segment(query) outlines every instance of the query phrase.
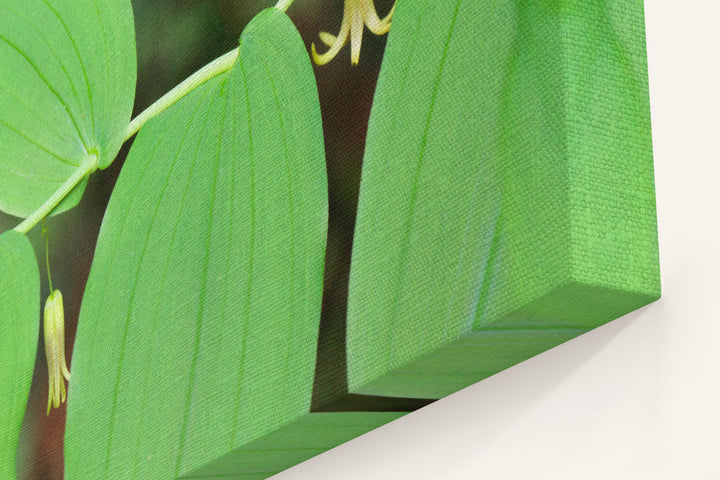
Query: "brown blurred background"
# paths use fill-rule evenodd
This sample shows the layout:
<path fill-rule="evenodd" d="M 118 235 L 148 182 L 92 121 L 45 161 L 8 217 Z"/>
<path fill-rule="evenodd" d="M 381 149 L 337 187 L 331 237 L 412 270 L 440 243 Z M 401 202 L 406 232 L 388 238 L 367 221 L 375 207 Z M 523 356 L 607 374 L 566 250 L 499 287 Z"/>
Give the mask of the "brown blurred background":
<path fill-rule="evenodd" d="M 330 214 L 323 306 L 315 390 L 313 401 L 313 409 L 335 408 L 345 389 L 345 363 L 344 354 L 345 312 L 351 247 L 366 128 L 386 37 L 377 37 L 365 31 L 360 65 L 351 68 L 348 46 L 329 65 L 315 68 L 323 117 L 329 186 Z M 135 16 L 138 62 L 138 77 L 135 116 L 200 67 L 235 47 L 243 28 L 257 12 L 274 5 L 273 0 L 132 0 Z M 132 141 L 124 146 L 111 168 L 93 174 L 81 204 L 71 211 L 48 220 L 51 265 L 54 285 L 63 292 L 66 311 L 67 350 L 71 353 L 83 293 L 93 256 L 96 241 L 105 208 Z M 62 446 L 65 421 L 65 405 L 46 416 L 48 387 L 41 325 L 39 316 L 40 341 L 30 396 L 21 434 L 19 453 L 19 480 L 59 480 L 63 478 Z M 336 34 L 342 21 L 343 0 L 296 0 L 287 12 L 298 28 L 308 48 L 321 29 Z M 29 234 L 39 260 L 44 260 L 44 244 L 38 226 Z M 19 220 L 0 213 L 0 231 L 15 227 Z M 375 0 L 378 11 L 382 16 L 389 10 L 394 0 Z M 350 403 L 354 409 L 363 409 L 363 399 L 353 398 Z M 49 294 L 47 280 L 43 274 L 42 302 Z"/>

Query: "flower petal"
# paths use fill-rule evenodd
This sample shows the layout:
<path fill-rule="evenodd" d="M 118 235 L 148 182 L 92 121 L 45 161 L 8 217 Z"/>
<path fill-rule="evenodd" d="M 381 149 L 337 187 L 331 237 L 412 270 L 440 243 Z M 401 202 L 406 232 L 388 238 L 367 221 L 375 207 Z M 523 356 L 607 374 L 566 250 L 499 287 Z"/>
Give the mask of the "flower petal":
<path fill-rule="evenodd" d="M 340 30 L 335 42 L 325 54 L 318 54 L 314 42 L 311 46 L 311 50 L 313 59 L 317 65 L 322 65 L 326 64 L 332 60 L 347 43 L 351 27 L 350 18 L 353 8 L 351 2 L 346 1 L 345 6 L 343 20 Z"/>
<path fill-rule="evenodd" d="M 382 21 L 378 15 L 372 0 L 361 1 L 361 7 L 363 15 L 364 21 L 370 31 L 376 35 L 384 35 L 390 30 L 392 18 L 395 10 L 396 4 L 394 4 L 391 10 Z"/>
<path fill-rule="evenodd" d="M 320 40 L 328 47 L 332 47 L 337 41 L 337 37 L 327 32 L 320 32 L 319 35 Z"/>
<path fill-rule="evenodd" d="M 354 8 L 352 14 L 352 23 L 350 32 L 351 38 L 351 61 L 352 65 L 357 65 L 359 62 L 364 25 L 362 12 L 361 8 Z"/>
<path fill-rule="evenodd" d="M 64 339 L 64 312 L 62 296 L 59 290 L 54 290 L 49 296 L 46 302 L 44 312 L 44 333 L 45 351 L 48 369 L 48 405 L 47 414 L 49 414 L 52 405 L 57 409 L 66 399 L 65 379 L 69 379 L 70 375 L 65 362 Z"/>
<path fill-rule="evenodd" d="M 55 290 L 54 294 L 54 300 L 53 304 L 55 325 L 58 342 L 58 350 L 60 369 L 65 379 L 70 381 L 70 373 L 66 364 L 65 347 L 65 336 L 64 327 L 65 323 L 64 316 L 64 311 L 63 298 L 61 293 L 59 290 Z"/>

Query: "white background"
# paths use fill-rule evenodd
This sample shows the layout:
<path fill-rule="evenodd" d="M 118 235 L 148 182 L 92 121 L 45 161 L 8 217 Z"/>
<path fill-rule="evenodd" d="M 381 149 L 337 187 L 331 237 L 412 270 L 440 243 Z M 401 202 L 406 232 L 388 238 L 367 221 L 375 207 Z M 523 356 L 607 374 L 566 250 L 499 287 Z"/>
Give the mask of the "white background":
<path fill-rule="evenodd" d="M 646 12 L 663 294 L 662 300 L 495 376 L 275 477 L 279 480 L 460 479 L 720 479 L 720 244 L 720 155 L 717 148 L 720 135 L 720 7 L 716 0 L 646 0 Z"/>

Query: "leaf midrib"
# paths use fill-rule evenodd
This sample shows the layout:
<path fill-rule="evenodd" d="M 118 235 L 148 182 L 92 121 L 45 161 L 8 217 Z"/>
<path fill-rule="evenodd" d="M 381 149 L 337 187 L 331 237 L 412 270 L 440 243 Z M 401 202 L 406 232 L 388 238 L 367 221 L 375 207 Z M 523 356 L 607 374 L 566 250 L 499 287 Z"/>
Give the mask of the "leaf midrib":
<path fill-rule="evenodd" d="M 457 0 L 451 23 L 450 30 L 446 40 L 438 73 L 436 77 L 423 135 L 421 142 L 421 147 L 412 189 L 408 219 L 403 237 L 400 255 L 400 261 L 396 276 L 394 297 L 391 306 L 391 313 L 389 317 L 393 323 L 390 333 L 389 355 L 386 365 L 389 370 L 394 360 L 394 345 L 397 322 L 395 321 L 402 288 L 401 280 L 404 274 L 407 261 L 410 239 L 417 200 L 419 179 L 424 160 L 428 137 L 436 100 L 438 95 L 440 83 L 442 77 L 451 39 L 455 28 L 459 10 L 462 0 Z"/>

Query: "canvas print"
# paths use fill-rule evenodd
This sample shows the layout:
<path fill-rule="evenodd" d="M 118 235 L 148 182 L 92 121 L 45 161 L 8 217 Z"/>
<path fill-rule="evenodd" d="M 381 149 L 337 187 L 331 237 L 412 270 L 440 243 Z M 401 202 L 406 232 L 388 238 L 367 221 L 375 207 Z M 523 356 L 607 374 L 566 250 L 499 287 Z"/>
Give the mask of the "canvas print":
<path fill-rule="evenodd" d="M 0 409 L 0 480 L 79 479 L 265 479 L 660 298 L 660 286 L 643 1 L 319 0 L 201 0 L 0 0 Z"/>

